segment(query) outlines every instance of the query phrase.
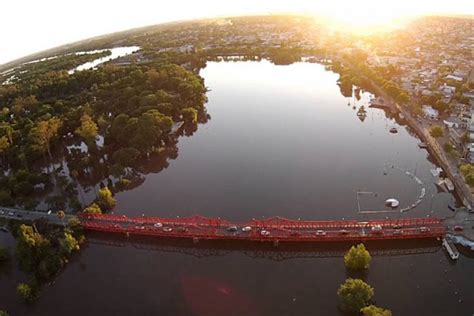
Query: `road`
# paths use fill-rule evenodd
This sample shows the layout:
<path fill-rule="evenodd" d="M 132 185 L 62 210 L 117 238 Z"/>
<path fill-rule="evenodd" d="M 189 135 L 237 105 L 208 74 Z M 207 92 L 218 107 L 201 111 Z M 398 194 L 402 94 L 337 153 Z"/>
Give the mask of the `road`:
<path fill-rule="evenodd" d="M 49 214 L 46 212 L 35 211 L 31 211 L 13 208 L 5 207 L 0 207 L 0 218 L 10 219 L 15 220 L 29 220 L 34 221 L 43 218 L 47 219 L 51 224 L 58 225 L 62 225 L 68 223 L 68 221 L 74 217 L 74 215 L 66 214 L 63 220 L 58 217 L 57 213 L 53 213 Z"/>

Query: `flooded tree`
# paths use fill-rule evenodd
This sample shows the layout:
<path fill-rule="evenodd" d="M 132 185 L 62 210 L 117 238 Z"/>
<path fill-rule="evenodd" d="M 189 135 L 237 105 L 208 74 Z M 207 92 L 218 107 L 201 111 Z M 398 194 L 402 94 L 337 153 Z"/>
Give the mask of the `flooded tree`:
<path fill-rule="evenodd" d="M 348 278 L 338 289 L 337 293 L 341 301 L 342 309 L 345 310 L 355 312 L 359 312 L 362 308 L 366 306 L 374 294 L 374 289 L 369 285 L 362 280 L 356 279 Z"/>
<path fill-rule="evenodd" d="M 51 142 L 58 137 L 58 131 L 62 124 L 62 120 L 56 117 L 52 117 L 52 118 L 40 121 L 36 125 L 30 132 L 30 138 L 32 142 L 32 147 L 36 150 L 42 152 L 46 150 L 51 162 L 53 159 L 51 149 Z"/>
<path fill-rule="evenodd" d="M 372 259 L 370 253 L 366 250 L 365 245 L 362 243 L 356 246 L 352 246 L 349 251 L 345 254 L 344 259 L 345 265 L 347 268 L 355 270 L 368 269 L 370 265 L 371 259 Z"/>
<path fill-rule="evenodd" d="M 363 308 L 359 311 L 361 312 L 363 316 L 392 316 L 392 312 L 389 310 L 384 309 L 376 306 L 374 305 L 370 305 L 368 306 Z"/>

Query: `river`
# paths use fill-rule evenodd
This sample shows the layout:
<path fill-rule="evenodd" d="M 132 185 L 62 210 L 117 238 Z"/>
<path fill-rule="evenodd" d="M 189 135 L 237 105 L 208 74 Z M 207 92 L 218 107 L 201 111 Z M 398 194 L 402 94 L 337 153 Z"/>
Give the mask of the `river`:
<path fill-rule="evenodd" d="M 342 96 L 336 83 L 338 76 L 318 64 L 298 63 L 288 66 L 276 66 L 266 61 L 256 62 L 211 62 L 200 72 L 209 88 L 207 109 L 211 119 L 192 136 L 180 138 L 178 157 L 159 173 L 147 175 L 144 184 L 132 190 L 118 193 L 116 211 L 130 215 L 185 216 L 196 214 L 239 220 L 276 216 L 307 219 L 351 219 L 450 216 L 447 205 L 456 203 L 449 193 L 439 193 L 429 169 L 436 168 L 426 150 L 417 147 L 419 141 L 402 123 L 379 109 L 368 108 L 369 93 L 361 93 L 360 101 Z M 166 245 L 155 245 L 155 251 L 143 243 L 124 244 L 95 236 L 56 279 L 53 285 L 44 289 L 41 299 L 32 308 L 19 305 L 14 291 L 16 284 L 25 277 L 15 269 L 0 275 L 1 307 L 15 315 L 47 315 L 58 314 L 81 315 L 126 315 L 130 314 L 195 315 L 338 315 L 336 290 L 347 276 L 341 256 L 326 251 L 323 258 L 297 258 L 281 260 L 282 253 L 263 253 L 253 249 L 195 250 Z M 365 280 L 375 288 L 376 304 L 393 310 L 394 315 L 470 315 L 474 312 L 474 285 L 469 276 L 474 274 L 472 255 L 464 251 L 454 264 L 436 244 L 425 247 L 422 254 L 375 255 Z M 400 208 L 411 207 L 421 196 L 422 200 L 415 207 L 405 212 L 370 214 L 366 212 L 386 209 L 384 203 L 387 198 L 397 198 L 401 204 Z M 356 115 L 362 104 L 367 111 L 364 117 Z M 389 133 L 395 127 L 399 133 Z"/>

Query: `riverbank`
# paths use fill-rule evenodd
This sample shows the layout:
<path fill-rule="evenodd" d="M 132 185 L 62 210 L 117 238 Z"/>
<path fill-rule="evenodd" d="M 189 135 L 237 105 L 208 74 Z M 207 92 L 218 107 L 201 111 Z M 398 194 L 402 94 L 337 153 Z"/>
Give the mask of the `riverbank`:
<path fill-rule="evenodd" d="M 384 98 L 385 102 L 388 102 L 390 109 L 401 114 L 402 114 L 408 125 L 427 146 L 428 152 L 434 157 L 437 162 L 446 173 L 448 177 L 453 183 L 455 187 L 455 192 L 465 207 L 471 210 L 472 208 L 473 198 L 471 189 L 464 180 L 462 176 L 457 169 L 457 166 L 452 165 L 436 139 L 430 135 L 429 130 L 423 126 L 421 126 L 413 116 L 409 109 L 397 103 L 390 97 L 378 86 L 372 81 L 370 81 L 376 93 Z"/>

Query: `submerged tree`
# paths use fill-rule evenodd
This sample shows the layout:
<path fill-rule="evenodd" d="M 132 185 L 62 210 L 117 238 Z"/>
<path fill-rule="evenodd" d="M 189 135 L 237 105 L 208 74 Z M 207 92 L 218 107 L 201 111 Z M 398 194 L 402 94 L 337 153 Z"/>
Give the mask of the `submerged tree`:
<path fill-rule="evenodd" d="M 365 269 L 369 268 L 371 260 L 371 256 L 369 252 L 368 252 L 365 247 L 362 243 L 356 246 L 352 246 L 349 251 L 345 254 L 344 259 L 345 264 L 347 268 L 356 270 Z"/>
<path fill-rule="evenodd" d="M 85 114 L 81 117 L 81 124 L 79 128 L 77 128 L 75 132 L 83 138 L 86 142 L 88 146 L 89 146 L 94 143 L 96 138 L 98 134 L 98 127 L 97 125 L 89 115 Z"/>
<path fill-rule="evenodd" d="M 29 285 L 24 283 L 20 283 L 17 288 L 17 292 L 21 300 L 25 303 L 30 303 L 34 302 L 37 298 L 37 295 L 35 290 Z"/>
<path fill-rule="evenodd" d="M 361 309 L 360 312 L 361 312 L 363 316 L 392 316 L 392 312 L 389 310 L 384 309 L 376 306 L 374 305 L 370 305 Z"/>
<path fill-rule="evenodd" d="M 370 300 L 374 294 L 374 289 L 369 285 L 362 280 L 349 278 L 340 286 L 337 293 L 341 300 L 342 306 L 343 309 L 348 311 L 357 312 L 367 305 Z"/>
<path fill-rule="evenodd" d="M 62 124 L 61 119 L 54 117 L 49 119 L 38 122 L 35 127 L 31 129 L 30 136 L 33 144 L 33 148 L 43 153 L 46 150 L 51 161 L 52 160 L 51 147 L 51 142 L 58 136 L 58 132 Z"/>

